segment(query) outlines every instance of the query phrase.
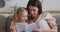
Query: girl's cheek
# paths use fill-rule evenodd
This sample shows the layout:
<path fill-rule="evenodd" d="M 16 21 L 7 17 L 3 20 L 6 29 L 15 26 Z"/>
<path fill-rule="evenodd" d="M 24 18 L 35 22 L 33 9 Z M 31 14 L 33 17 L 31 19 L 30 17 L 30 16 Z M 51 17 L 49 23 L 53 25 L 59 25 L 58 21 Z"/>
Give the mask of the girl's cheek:
<path fill-rule="evenodd" d="M 19 19 L 22 17 L 18 16 L 16 17 Z"/>

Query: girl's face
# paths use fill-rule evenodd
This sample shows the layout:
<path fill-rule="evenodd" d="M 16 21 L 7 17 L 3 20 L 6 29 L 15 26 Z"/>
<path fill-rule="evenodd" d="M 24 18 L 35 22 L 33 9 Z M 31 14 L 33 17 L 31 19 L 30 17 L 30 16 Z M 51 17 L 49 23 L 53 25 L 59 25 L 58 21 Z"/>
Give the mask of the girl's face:
<path fill-rule="evenodd" d="M 18 14 L 18 19 L 23 22 L 25 22 L 27 20 L 28 12 L 22 12 L 19 16 Z"/>
<path fill-rule="evenodd" d="M 29 6 L 29 12 L 33 18 L 34 17 L 38 14 L 38 8 L 34 6 Z"/>

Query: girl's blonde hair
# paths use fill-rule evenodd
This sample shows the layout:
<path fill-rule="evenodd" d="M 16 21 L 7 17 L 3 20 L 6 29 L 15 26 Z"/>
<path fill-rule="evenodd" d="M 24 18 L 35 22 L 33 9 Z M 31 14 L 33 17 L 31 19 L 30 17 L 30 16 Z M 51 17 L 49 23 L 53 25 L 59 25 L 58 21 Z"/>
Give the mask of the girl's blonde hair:
<path fill-rule="evenodd" d="M 22 7 L 21 7 L 17 9 L 16 14 L 18 15 L 22 13 L 23 12 L 27 12 L 26 9 L 25 9 Z"/>
<path fill-rule="evenodd" d="M 22 7 L 19 7 L 16 12 L 15 11 L 14 18 L 15 22 L 18 21 L 17 15 L 19 15 L 23 12 L 27 12 L 28 13 L 26 9 Z"/>

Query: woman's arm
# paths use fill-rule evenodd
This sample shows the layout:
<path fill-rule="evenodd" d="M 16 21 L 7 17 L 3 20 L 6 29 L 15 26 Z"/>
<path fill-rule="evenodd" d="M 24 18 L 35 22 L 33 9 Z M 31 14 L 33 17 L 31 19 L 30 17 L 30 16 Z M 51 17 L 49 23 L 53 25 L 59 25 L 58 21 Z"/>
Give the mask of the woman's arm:
<path fill-rule="evenodd" d="M 10 32 L 13 32 L 13 20 L 10 25 Z"/>
<path fill-rule="evenodd" d="M 57 32 L 57 25 L 55 17 L 53 17 L 50 13 L 46 13 L 44 18 L 47 22 L 49 25 L 51 29 L 51 31 Z"/>
<path fill-rule="evenodd" d="M 12 21 L 10 27 L 10 32 L 16 32 L 16 30 L 15 26 L 14 21 Z"/>
<path fill-rule="evenodd" d="M 47 21 L 50 27 L 51 27 L 51 31 L 53 31 L 57 32 L 57 26 L 56 22 L 53 21 L 55 20 L 49 20 Z"/>
<path fill-rule="evenodd" d="M 36 29 L 31 32 L 50 32 L 52 30 L 46 29 Z"/>

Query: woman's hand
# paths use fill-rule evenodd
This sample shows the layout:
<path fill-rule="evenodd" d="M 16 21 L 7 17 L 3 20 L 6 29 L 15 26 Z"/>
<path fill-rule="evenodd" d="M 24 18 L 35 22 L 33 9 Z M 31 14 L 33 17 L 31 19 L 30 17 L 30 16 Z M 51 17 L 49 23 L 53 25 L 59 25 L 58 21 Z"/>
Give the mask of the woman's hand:
<path fill-rule="evenodd" d="M 31 32 L 40 32 L 39 29 L 36 29 Z"/>
<path fill-rule="evenodd" d="M 40 32 L 38 30 L 34 30 L 31 32 Z"/>
<path fill-rule="evenodd" d="M 23 29 L 21 32 L 25 32 Z"/>
<path fill-rule="evenodd" d="M 36 29 L 31 32 L 53 32 L 51 30 L 47 29 Z"/>
<path fill-rule="evenodd" d="M 22 31 L 20 32 L 24 32 L 26 31 Z"/>
<path fill-rule="evenodd" d="M 10 31 L 12 32 L 16 32 L 16 28 L 14 24 L 14 21 L 12 21 L 10 27 Z"/>

